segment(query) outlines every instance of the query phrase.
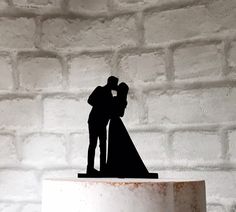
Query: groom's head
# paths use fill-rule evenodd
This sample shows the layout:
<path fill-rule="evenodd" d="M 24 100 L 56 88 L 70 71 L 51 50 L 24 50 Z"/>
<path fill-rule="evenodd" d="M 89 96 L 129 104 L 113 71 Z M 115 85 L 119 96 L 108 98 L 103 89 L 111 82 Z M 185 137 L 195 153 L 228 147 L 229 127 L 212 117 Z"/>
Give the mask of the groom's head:
<path fill-rule="evenodd" d="M 107 80 L 107 86 L 112 90 L 116 90 L 118 85 L 118 78 L 113 76 L 110 76 Z"/>

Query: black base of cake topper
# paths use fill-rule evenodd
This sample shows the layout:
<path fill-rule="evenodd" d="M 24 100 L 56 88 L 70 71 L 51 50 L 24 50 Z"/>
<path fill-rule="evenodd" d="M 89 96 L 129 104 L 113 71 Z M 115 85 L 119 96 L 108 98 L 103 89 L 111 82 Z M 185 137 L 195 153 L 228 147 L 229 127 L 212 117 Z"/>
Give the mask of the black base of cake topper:
<path fill-rule="evenodd" d="M 95 175 L 91 175 L 86 173 L 78 173 L 77 176 L 79 178 L 123 178 L 121 179 L 125 178 L 129 178 L 142 179 L 159 179 L 158 173 L 148 173 L 148 175 L 142 176 L 115 176 L 115 177 L 111 175 L 112 176 L 100 174 L 98 172 L 97 176 L 95 173 Z"/>
<path fill-rule="evenodd" d="M 89 128 L 89 142 L 88 157 L 87 174 L 78 174 L 78 178 L 150 178 L 158 179 L 158 173 L 149 173 L 133 143 L 120 117 L 124 116 L 124 112 L 127 105 L 127 96 L 129 88 L 126 84 L 122 82 L 117 87 L 118 78 L 112 76 L 107 79 L 107 83 L 104 87 L 98 86 L 89 97 L 88 102 L 93 107 L 90 113 L 88 122 Z M 98 139 L 99 139 L 100 155 L 100 171 L 94 169 L 94 157 Z M 108 138 L 108 146 L 106 143 L 107 132 L 106 128 L 109 121 Z M 116 90 L 118 95 L 113 97 L 111 91 Z M 108 148 L 108 152 L 106 152 L 106 145 Z"/>

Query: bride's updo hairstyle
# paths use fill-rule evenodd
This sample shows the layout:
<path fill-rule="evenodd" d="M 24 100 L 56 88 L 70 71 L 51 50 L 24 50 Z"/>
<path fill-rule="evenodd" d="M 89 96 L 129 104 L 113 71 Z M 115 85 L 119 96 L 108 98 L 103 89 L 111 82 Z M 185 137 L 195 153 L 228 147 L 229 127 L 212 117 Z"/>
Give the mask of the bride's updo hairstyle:
<path fill-rule="evenodd" d="M 123 82 L 119 84 L 118 89 L 118 90 L 117 94 L 119 98 L 126 99 L 127 97 L 128 92 L 129 88 L 127 84 Z"/>

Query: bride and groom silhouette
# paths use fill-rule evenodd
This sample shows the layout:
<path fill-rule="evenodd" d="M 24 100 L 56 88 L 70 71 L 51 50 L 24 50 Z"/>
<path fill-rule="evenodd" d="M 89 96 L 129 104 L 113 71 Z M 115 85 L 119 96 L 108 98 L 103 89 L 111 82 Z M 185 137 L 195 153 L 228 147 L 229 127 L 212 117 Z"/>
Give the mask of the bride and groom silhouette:
<path fill-rule="evenodd" d="M 89 97 L 88 102 L 92 107 L 88 120 L 89 136 L 88 161 L 86 175 L 78 174 L 78 177 L 109 177 L 132 178 L 158 178 L 158 174 L 153 173 L 149 173 L 137 151 L 121 119 L 123 117 L 127 103 L 127 96 L 129 88 L 126 83 L 122 82 L 118 85 L 118 78 L 111 76 L 107 79 L 107 84 L 104 86 L 100 86 L 96 87 Z M 99 139 L 100 155 L 100 171 L 94 169 L 94 163 L 95 151 L 98 139 Z M 108 145 L 106 144 L 107 136 L 107 132 L 106 128 L 109 121 L 108 136 Z M 113 97 L 112 90 L 116 90 L 117 95 Z M 108 146 L 108 152 L 105 149 Z"/>

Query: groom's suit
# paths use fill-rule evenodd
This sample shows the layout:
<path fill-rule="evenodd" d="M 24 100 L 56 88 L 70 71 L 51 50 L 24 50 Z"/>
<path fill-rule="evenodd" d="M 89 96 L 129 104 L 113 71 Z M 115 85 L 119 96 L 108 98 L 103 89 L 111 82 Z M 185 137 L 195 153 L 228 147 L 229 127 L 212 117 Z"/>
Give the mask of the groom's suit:
<path fill-rule="evenodd" d="M 110 118 L 112 100 L 113 98 L 111 91 L 112 90 L 107 87 L 109 86 L 99 86 L 95 88 L 95 89 L 89 97 L 88 99 L 88 103 L 92 106 L 92 109 L 89 115 L 88 123 L 89 129 L 89 140 L 88 161 L 88 169 L 93 169 L 94 167 L 94 162 L 95 150 L 97 145 L 97 141 L 99 137 L 100 145 L 100 170 L 104 170 L 105 169 L 106 161 L 106 138 L 107 136 L 106 127 Z"/>

